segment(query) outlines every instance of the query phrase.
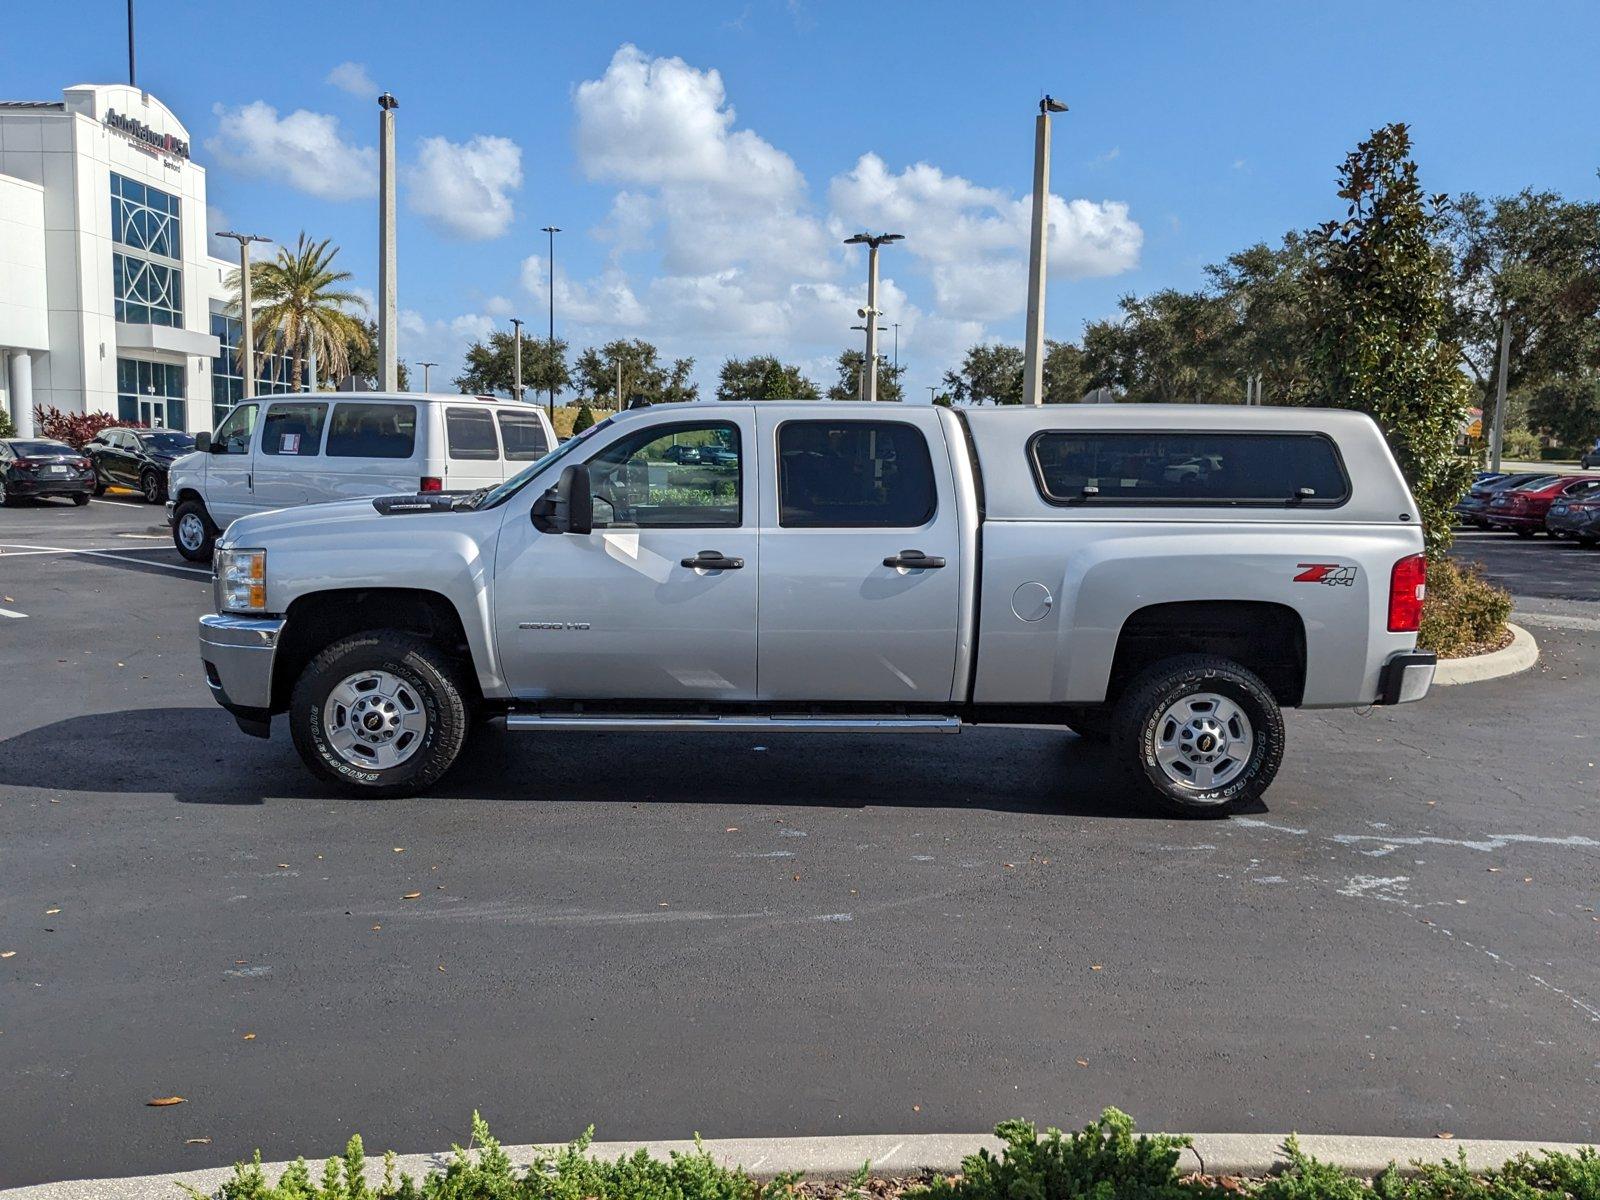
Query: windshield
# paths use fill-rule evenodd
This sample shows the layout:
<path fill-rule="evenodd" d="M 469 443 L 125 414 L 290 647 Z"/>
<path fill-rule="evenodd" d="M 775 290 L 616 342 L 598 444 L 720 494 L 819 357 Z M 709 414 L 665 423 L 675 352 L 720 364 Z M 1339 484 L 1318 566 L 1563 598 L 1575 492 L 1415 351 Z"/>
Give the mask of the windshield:
<path fill-rule="evenodd" d="M 63 443 L 51 441 L 14 441 L 10 443 L 13 450 L 19 457 L 61 455 L 75 455 L 80 453 L 70 446 Z"/>
<path fill-rule="evenodd" d="M 181 454 L 191 451 L 195 448 L 194 438 L 188 434 L 176 433 L 156 433 L 154 434 L 140 434 L 140 440 L 147 449 L 158 453 Z"/>
<path fill-rule="evenodd" d="M 1510 489 L 1517 491 L 1532 491 L 1541 490 L 1556 481 L 1559 476 L 1552 474 L 1535 477 Z"/>
<path fill-rule="evenodd" d="M 471 504 L 472 509 L 486 509 L 500 505 L 521 490 L 529 481 L 543 472 L 554 463 L 566 457 L 576 448 L 613 423 L 615 419 L 614 414 L 574 436 L 496 487 L 489 490 Z"/>

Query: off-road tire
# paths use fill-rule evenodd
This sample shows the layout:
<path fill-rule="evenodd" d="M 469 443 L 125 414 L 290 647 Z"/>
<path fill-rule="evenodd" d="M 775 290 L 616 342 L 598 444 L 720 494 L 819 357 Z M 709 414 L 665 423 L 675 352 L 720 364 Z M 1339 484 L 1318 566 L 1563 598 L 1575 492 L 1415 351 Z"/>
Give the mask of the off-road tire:
<path fill-rule="evenodd" d="M 392 630 L 376 630 L 341 639 L 320 652 L 305 668 L 293 689 L 288 721 L 296 748 L 313 773 L 355 797 L 384 798 L 414 795 L 438 781 L 455 762 L 469 729 L 470 708 L 449 655 L 421 636 Z M 386 770 L 363 769 L 350 764 L 328 743 L 322 714 L 330 693 L 346 678 L 363 670 L 381 670 L 401 679 L 418 694 L 427 723 L 421 746 L 404 761 Z"/>
<path fill-rule="evenodd" d="M 191 498 L 182 501 L 175 506 L 172 519 L 173 542 L 181 556 L 190 562 L 209 563 L 213 560 L 215 540 L 219 532 L 200 501 Z M 179 533 L 185 518 L 190 515 L 196 516 L 201 523 L 203 536 L 198 546 L 190 547 L 184 544 Z"/>
<path fill-rule="evenodd" d="M 1112 735 L 1114 709 L 1108 705 L 1068 707 L 1063 723 L 1067 729 L 1086 741 L 1103 744 L 1109 741 Z"/>
<path fill-rule="evenodd" d="M 1188 817 L 1221 817 L 1238 811 L 1256 802 L 1272 782 L 1281 764 L 1285 735 L 1280 708 L 1262 679 L 1233 661 L 1213 655 L 1195 654 L 1172 657 L 1152 665 L 1131 682 L 1115 705 L 1111 746 L 1135 791 L 1142 799 L 1169 815 Z M 1249 719 L 1254 745 L 1243 769 L 1221 787 L 1201 791 L 1172 780 L 1155 757 L 1162 715 L 1184 695 L 1212 692 L 1234 702 Z"/>

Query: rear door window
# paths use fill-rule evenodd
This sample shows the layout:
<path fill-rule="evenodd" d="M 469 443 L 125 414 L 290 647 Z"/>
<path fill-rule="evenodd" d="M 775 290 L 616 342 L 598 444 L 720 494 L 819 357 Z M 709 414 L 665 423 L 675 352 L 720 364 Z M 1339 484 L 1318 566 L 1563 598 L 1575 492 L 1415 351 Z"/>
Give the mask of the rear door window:
<path fill-rule="evenodd" d="M 261 452 L 266 455 L 302 457 L 319 455 L 322 432 L 326 420 L 328 405 L 324 403 L 270 403 L 263 420 Z"/>
<path fill-rule="evenodd" d="M 548 453 L 550 449 L 543 425 L 537 417 L 529 413 L 499 412 L 498 417 L 499 428 L 505 449 L 505 458 L 510 461 L 535 461 Z"/>
<path fill-rule="evenodd" d="M 449 458 L 459 460 L 494 460 L 500 457 L 493 417 L 487 409 L 451 407 L 446 409 L 446 432 Z"/>
<path fill-rule="evenodd" d="M 416 434 L 416 406 L 409 404 L 358 402 L 341 402 L 336 405 L 329 426 L 326 453 L 331 457 L 393 459 L 410 459 L 414 453 Z"/>
<path fill-rule="evenodd" d="M 936 514 L 937 498 L 931 460 L 923 433 L 911 424 L 886 421 L 795 420 L 783 423 L 777 432 L 780 526 L 791 528 L 835 528 L 916 527 L 926 524 Z"/>
<path fill-rule="evenodd" d="M 1349 482 L 1333 440 L 1319 433 L 1102 432 L 1046 431 L 1033 436 L 1027 449 L 1040 495 L 1051 504 L 1285 505 L 1337 506 L 1349 498 Z"/>

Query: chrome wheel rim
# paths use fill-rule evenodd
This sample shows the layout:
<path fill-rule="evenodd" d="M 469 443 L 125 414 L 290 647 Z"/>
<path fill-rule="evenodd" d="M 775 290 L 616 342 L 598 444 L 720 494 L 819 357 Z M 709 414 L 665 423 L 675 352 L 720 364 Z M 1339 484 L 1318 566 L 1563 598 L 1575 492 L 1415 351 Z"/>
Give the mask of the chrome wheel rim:
<path fill-rule="evenodd" d="M 203 544 L 205 531 L 204 524 L 198 514 L 191 512 L 183 515 L 179 520 L 177 526 L 177 535 L 181 546 L 186 550 L 198 551 Z"/>
<path fill-rule="evenodd" d="M 329 692 L 322 719 L 324 734 L 332 750 L 347 764 L 369 770 L 387 770 L 405 763 L 420 749 L 428 726 L 420 692 L 406 681 L 386 671 L 368 670 L 348 676 Z"/>
<path fill-rule="evenodd" d="M 153 503 L 158 500 L 160 492 L 159 482 L 154 475 L 146 477 L 144 493 L 147 501 Z"/>
<path fill-rule="evenodd" d="M 1206 792 L 1227 786 L 1245 770 L 1253 751 L 1254 737 L 1250 721 L 1240 706 L 1223 695 L 1206 692 L 1185 696 L 1171 703 L 1157 719 L 1154 745 L 1156 761 L 1168 779 L 1189 792 Z"/>

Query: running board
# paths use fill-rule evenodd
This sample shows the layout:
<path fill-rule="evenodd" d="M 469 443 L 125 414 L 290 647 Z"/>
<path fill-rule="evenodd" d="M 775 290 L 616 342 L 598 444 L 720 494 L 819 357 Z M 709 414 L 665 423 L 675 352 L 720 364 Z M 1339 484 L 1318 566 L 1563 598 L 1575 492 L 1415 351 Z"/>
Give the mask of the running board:
<path fill-rule="evenodd" d="M 962 728 L 959 717 L 933 717 L 818 715 L 759 715 L 650 716 L 523 713 L 512 711 L 505 718 L 507 729 L 517 731 L 592 731 L 693 733 L 697 732 L 768 733 L 796 732 L 832 733 L 955 734 Z"/>

